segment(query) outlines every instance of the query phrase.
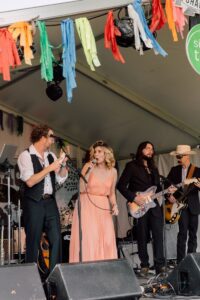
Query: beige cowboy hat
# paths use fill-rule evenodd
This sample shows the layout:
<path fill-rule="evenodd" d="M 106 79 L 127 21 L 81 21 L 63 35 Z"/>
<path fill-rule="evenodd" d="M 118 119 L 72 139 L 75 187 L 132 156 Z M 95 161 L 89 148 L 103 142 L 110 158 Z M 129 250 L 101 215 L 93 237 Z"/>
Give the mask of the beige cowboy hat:
<path fill-rule="evenodd" d="M 171 152 L 170 151 L 170 155 L 176 156 L 177 155 L 191 155 L 196 154 L 196 152 L 190 149 L 192 148 L 188 145 L 177 145 L 176 150 Z"/>

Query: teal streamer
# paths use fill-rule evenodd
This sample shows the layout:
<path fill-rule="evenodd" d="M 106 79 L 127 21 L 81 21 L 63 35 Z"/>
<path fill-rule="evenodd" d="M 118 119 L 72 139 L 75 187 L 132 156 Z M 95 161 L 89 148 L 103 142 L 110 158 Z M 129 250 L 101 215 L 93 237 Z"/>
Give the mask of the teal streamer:
<path fill-rule="evenodd" d="M 41 66 L 41 78 L 46 80 L 48 82 L 53 80 L 53 61 L 55 61 L 55 59 L 52 51 L 52 47 L 49 42 L 46 27 L 45 22 L 41 21 L 37 21 L 37 23 L 40 33 L 40 40 L 41 56 L 40 60 Z"/>

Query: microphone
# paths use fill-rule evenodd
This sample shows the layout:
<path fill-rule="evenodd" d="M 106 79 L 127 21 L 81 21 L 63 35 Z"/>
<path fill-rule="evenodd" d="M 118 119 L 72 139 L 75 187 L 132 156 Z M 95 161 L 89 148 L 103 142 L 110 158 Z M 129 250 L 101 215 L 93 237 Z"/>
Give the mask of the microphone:
<path fill-rule="evenodd" d="M 85 174 L 85 177 L 87 175 L 92 168 L 93 167 L 89 166 Z M 90 162 L 94 165 L 98 162 L 96 161 L 98 160 L 94 159 Z"/>
<path fill-rule="evenodd" d="M 64 147 L 64 141 L 66 140 L 58 136 L 51 134 L 49 135 L 50 137 L 55 139 L 55 143 L 57 143 L 60 148 Z"/>

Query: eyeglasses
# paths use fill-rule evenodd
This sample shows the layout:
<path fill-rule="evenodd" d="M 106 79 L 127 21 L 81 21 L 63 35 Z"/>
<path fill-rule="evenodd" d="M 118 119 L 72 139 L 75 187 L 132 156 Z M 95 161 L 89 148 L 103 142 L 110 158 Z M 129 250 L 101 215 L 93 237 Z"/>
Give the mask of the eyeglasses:
<path fill-rule="evenodd" d="M 176 155 L 177 160 L 178 159 L 182 159 L 185 155 Z"/>

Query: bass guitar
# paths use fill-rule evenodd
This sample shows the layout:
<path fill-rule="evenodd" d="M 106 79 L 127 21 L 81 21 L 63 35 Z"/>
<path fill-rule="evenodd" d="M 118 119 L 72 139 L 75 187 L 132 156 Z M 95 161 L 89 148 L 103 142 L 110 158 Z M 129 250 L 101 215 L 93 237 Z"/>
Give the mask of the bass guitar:
<path fill-rule="evenodd" d="M 157 193 L 156 192 L 157 187 L 156 186 L 152 186 L 145 191 L 143 192 L 137 192 L 137 195 L 143 195 L 145 202 L 142 206 L 139 205 L 134 202 L 128 202 L 128 211 L 131 216 L 135 218 L 139 218 L 145 215 L 149 209 L 155 207 L 156 205 L 155 201 L 154 200 L 158 198 L 158 201 L 161 206 L 163 199 L 162 199 L 160 203 L 159 198 L 161 197 L 169 192 L 168 188 L 164 190 Z M 198 182 L 198 179 L 194 178 L 190 178 L 192 179 L 186 179 L 182 182 L 176 185 L 176 188 L 183 187 L 181 186 L 192 184 L 190 183 Z"/>

